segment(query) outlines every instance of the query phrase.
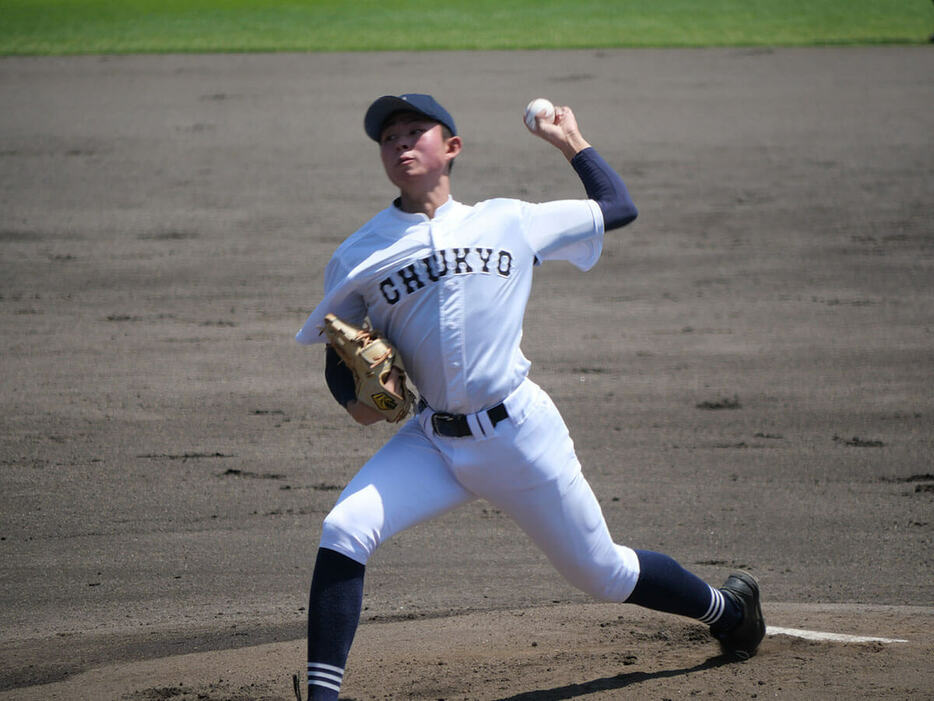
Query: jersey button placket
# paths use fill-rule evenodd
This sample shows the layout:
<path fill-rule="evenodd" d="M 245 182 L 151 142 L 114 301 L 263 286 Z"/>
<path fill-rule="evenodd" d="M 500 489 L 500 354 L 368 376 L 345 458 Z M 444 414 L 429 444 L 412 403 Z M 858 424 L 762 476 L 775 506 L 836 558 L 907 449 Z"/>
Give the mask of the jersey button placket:
<path fill-rule="evenodd" d="M 441 366 L 444 377 L 448 402 L 452 405 L 464 405 L 466 382 L 464 376 L 464 360 L 463 356 L 464 340 L 463 334 L 464 322 L 464 305 L 462 281 L 450 270 L 442 283 L 439 298 L 439 327 L 441 331 Z M 430 223 L 431 238 L 435 251 L 449 249 L 445 228 L 437 220 Z"/>

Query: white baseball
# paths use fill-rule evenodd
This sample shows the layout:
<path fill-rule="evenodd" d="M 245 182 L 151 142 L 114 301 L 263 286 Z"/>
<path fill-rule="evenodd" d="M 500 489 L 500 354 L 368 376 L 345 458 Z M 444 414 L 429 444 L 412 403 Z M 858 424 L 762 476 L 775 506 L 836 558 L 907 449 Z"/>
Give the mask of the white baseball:
<path fill-rule="evenodd" d="M 532 131 L 536 131 L 536 118 L 542 111 L 546 113 L 541 117 L 547 121 L 553 121 L 555 117 L 555 109 L 553 104 L 548 100 L 544 98 L 536 98 L 529 103 L 526 108 L 524 118 L 527 125 Z"/>

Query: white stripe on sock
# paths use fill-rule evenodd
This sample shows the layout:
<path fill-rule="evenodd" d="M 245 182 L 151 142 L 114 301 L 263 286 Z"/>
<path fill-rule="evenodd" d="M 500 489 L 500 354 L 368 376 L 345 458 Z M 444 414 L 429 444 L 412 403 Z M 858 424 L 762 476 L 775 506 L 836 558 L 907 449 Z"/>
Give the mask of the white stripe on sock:
<path fill-rule="evenodd" d="M 312 687 L 312 685 L 324 687 L 338 692 L 340 691 L 340 686 L 324 682 L 319 680 L 315 680 L 309 679 L 308 685 Z"/>
<path fill-rule="evenodd" d="M 323 663 L 308 662 L 308 686 L 316 685 L 339 692 L 341 686 L 344 669 L 336 666 Z"/>
<path fill-rule="evenodd" d="M 716 593 L 713 588 L 708 586 L 710 590 L 711 598 L 710 603 L 706 611 L 698 620 L 705 622 L 708 617 L 713 614 L 716 606 L 717 601 L 716 597 Z"/>
<path fill-rule="evenodd" d="M 711 625 L 718 621 L 724 612 L 725 604 L 722 592 L 710 587 L 711 595 L 711 602 L 709 608 L 699 620 L 703 623 Z"/>
<path fill-rule="evenodd" d="M 322 672 L 309 672 L 309 680 L 313 679 L 313 678 L 317 679 L 328 680 L 332 681 L 338 684 L 342 684 L 342 677 L 338 675 L 335 675 Z"/>
<path fill-rule="evenodd" d="M 313 668 L 317 668 L 328 671 L 337 673 L 343 675 L 346 669 L 335 666 L 323 663 L 313 662 L 308 662 L 308 666 L 309 670 Z"/>

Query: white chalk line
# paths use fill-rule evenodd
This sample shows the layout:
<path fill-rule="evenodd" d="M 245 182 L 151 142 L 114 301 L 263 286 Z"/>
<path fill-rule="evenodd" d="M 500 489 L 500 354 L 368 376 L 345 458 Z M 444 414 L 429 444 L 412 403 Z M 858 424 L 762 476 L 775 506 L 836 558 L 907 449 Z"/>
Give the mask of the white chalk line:
<path fill-rule="evenodd" d="M 766 635 L 785 635 L 802 638 L 807 640 L 852 643 L 864 643 L 868 642 L 891 643 L 907 643 L 909 640 L 878 637 L 860 636 L 780 627 L 768 626 L 766 630 Z"/>

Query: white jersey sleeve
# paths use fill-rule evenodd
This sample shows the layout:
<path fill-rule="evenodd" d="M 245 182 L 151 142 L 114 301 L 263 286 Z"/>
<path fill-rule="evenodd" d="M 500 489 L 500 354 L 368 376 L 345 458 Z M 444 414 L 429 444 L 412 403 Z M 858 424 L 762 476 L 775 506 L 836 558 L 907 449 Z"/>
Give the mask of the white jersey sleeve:
<path fill-rule="evenodd" d="M 539 261 L 552 260 L 566 260 L 585 272 L 595 265 L 602 251 L 604 227 L 602 211 L 597 203 L 592 200 L 560 200 L 545 203 L 525 205 L 526 236 Z"/>
<path fill-rule="evenodd" d="M 324 297 L 312 312 L 296 336 L 298 342 L 306 345 L 328 342 L 323 333 L 324 316 L 331 312 L 349 323 L 360 326 L 366 315 L 366 308 L 363 298 L 350 283 L 348 272 L 340 257 L 336 254 L 329 262 L 325 270 Z"/>

